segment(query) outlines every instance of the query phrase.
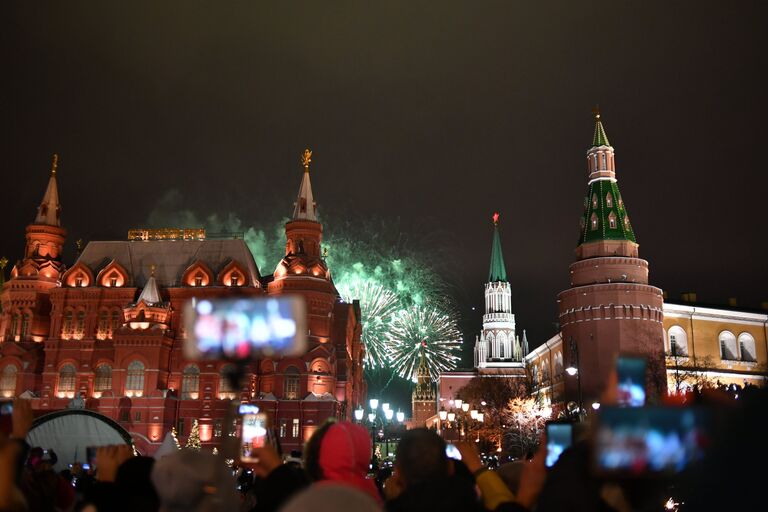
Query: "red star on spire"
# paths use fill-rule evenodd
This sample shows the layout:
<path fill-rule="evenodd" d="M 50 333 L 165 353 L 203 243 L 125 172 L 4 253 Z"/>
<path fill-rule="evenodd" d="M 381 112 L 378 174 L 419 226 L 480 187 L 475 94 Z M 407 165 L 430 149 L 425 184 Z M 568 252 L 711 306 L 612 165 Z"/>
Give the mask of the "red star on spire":
<path fill-rule="evenodd" d="M 494 225 L 497 225 L 500 215 L 498 212 L 495 212 L 492 217 Z"/>

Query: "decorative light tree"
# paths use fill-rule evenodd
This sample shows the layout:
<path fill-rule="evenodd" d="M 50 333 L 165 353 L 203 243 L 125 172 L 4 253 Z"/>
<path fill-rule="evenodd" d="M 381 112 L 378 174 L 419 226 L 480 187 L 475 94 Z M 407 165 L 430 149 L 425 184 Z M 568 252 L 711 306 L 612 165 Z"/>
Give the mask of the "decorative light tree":
<path fill-rule="evenodd" d="M 181 449 L 181 446 L 178 439 L 178 435 L 175 427 L 172 427 L 171 431 L 171 435 L 175 443 L 177 449 Z"/>
<path fill-rule="evenodd" d="M 197 451 L 200 451 L 201 445 L 199 434 L 199 427 L 197 419 L 194 419 L 190 433 L 185 448 Z"/>

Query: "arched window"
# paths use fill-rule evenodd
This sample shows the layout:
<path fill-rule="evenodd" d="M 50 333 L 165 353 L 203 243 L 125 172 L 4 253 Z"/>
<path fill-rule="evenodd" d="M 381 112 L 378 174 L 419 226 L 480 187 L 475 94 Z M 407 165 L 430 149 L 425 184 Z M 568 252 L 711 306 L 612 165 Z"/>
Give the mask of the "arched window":
<path fill-rule="evenodd" d="M 126 378 L 125 391 L 126 396 L 135 396 L 139 397 L 143 395 L 144 387 L 144 379 L 145 367 L 143 363 L 139 361 L 133 361 L 128 365 Z"/>
<path fill-rule="evenodd" d="M 24 341 L 28 339 L 30 335 L 31 319 L 31 313 L 25 312 L 22 317 L 20 340 Z"/>
<path fill-rule="evenodd" d="M 73 364 L 65 364 L 60 369 L 58 383 L 58 395 L 61 397 L 65 396 L 72 397 L 74 396 L 76 381 L 76 369 Z"/>
<path fill-rule="evenodd" d="M 499 357 L 498 356 L 497 348 L 493 333 L 491 332 L 490 331 L 486 337 L 486 339 L 490 353 L 490 357 L 493 358 Z"/>
<path fill-rule="evenodd" d="M 608 216 L 609 226 L 610 229 L 616 229 L 617 227 L 617 221 L 615 213 L 611 211 Z"/>
<path fill-rule="evenodd" d="M 68 310 L 64 312 L 64 317 L 62 327 L 62 339 L 69 339 L 71 336 L 73 328 L 73 314 L 72 310 Z"/>
<path fill-rule="evenodd" d="M 182 387 L 182 399 L 197 399 L 199 395 L 199 381 L 200 369 L 195 365 L 189 365 L 183 370 Z"/>
<path fill-rule="evenodd" d="M 10 364 L 5 367 L 0 375 L 0 396 L 7 398 L 15 397 L 16 390 L 18 369 L 13 365 Z"/>
<path fill-rule="evenodd" d="M 563 370 L 563 361 L 562 354 L 561 352 L 557 352 L 554 357 L 554 373 L 557 375 L 561 374 Z"/>
<path fill-rule="evenodd" d="M 299 398 L 299 370 L 292 366 L 285 369 L 284 382 L 284 389 L 283 398 L 289 400 L 294 400 Z"/>
<path fill-rule="evenodd" d="M 539 383 L 539 370 L 538 365 L 534 365 L 533 370 L 533 379 L 534 385 L 538 385 Z"/>
<path fill-rule="evenodd" d="M 597 217 L 595 213 L 592 213 L 590 221 L 591 225 L 591 230 L 593 231 L 598 229 L 598 221 Z"/>
<path fill-rule="evenodd" d="M 719 339 L 721 359 L 726 360 L 738 360 L 738 350 L 736 337 L 729 331 L 720 332 Z"/>
<path fill-rule="evenodd" d="M 99 313 L 98 322 L 97 333 L 96 337 L 101 340 L 107 339 L 109 328 L 109 312 L 106 310 L 101 310 Z"/>
<path fill-rule="evenodd" d="M 612 208 L 613 204 L 613 198 L 611 192 L 609 191 L 606 196 L 606 205 L 608 208 Z"/>
<path fill-rule="evenodd" d="M 504 358 L 511 356 L 506 352 L 506 334 L 502 331 L 497 334 L 497 341 L 499 348 L 499 357 Z"/>
<path fill-rule="evenodd" d="M 548 363 L 545 359 L 542 364 L 542 368 L 541 370 L 542 376 L 542 380 L 543 382 L 547 382 L 549 380 L 550 376 L 549 371 L 549 367 Z"/>
<path fill-rule="evenodd" d="M 681 356 L 688 357 L 687 335 L 685 331 L 682 327 L 675 325 L 669 329 L 668 337 L 669 339 L 669 354 L 672 356 Z"/>
<path fill-rule="evenodd" d="M 607 160 L 606 155 L 605 153 L 601 153 L 602 157 L 602 168 L 603 170 L 607 169 Z"/>
<path fill-rule="evenodd" d="M 598 204 L 598 202 L 597 195 L 593 193 L 592 198 L 592 207 L 593 209 L 597 208 Z"/>
<path fill-rule="evenodd" d="M 738 338 L 739 345 L 741 354 L 741 360 L 748 362 L 757 362 L 755 339 L 750 334 L 745 332 L 740 334 Z"/>
<path fill-rule="evenodd" d="M 102 364 L 96 367 L 95 374 L 94 391 L 101 392 L 111 390 L 112 386 L 112 367 L 107 364 Z"/>

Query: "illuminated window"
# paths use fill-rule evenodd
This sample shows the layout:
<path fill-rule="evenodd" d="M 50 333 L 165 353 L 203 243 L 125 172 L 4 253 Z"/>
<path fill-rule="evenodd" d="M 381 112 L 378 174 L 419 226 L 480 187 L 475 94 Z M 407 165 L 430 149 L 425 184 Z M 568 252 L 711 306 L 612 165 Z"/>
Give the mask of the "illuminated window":
<path fill-rule="evenodd" d="M 603 170 L 607 169 L 607 163 L 606 154 L 604 153 L 602 153 L 602 168 Z"/>
<path fill-rule="evenodd" d="M 107 336 L 111 339 L 114 335 L 117 330 L 120 326 L 122 322 L 122 313 L 118 310 L 113 310 L 111 316 L 111 323 L 110 330 Z"/>
<path fill-rule="evenodd" d="M 67 310 L 64 314 L 64 318 L 62 328 L 62 338 L 67 339 L 71 336 L 72 332 L 73 324 L 73 313 L 71 310 Z"/>
<path fill-rule="evenodd" d="M 97 338 L 101 340 L 105 339 L 108 335 L 109 327 L 109 314 L 107 310 L 101 310 L 99 313 L 98 325 L 97 330 Z"/>
<path fill-rule="evenodd" d="M 85 326 L 85 311 L 78 311 L 76 318 L 76 322 L 74 336 L 75 338 L 80 339 L 84 336 Z"/>
<path fill-rule="evenodd" d="M 232 274 L 230 278 L 230 286 L 235 287 L 239 286 L 238 285 L 239 280 L 239 276 L 236 274 Z"/>
<path fill-rule="evenodd" d="M 101 392 L 111 390 L 112 386 L 112 367 L 107 364 L 102 364 L 96 367 L 95 374 L 94 391 Z"/>
<path fill-rule="evenodd" d="M 730 331 L 724 331 L 719 334 L 719 339 L 721 359 L 726 360 L 738 360 L 738 350 L 736 338 Z"/>
<path fill-rule="evenodd" d="M 592 199 L 592 209 L 597 208 L 598 204 L 597 198 L 596 194 L 593 194 Z"/>
<path fill-rule="evenodd" d="M 199 287 L 203 285 L 203 278 L 201 274 L 197 274 L 194 279 L 194 286 Z"/>
<path fill-rule="evenodd" d="M 28 339 L 30 334 L 31 316 L 29 313 L 24 313 L 22 317 L 21 331 L 20 338 L 22 342 Z"/>
<path fill-rule="evenodd" d="M 75 286 L 78 287 L 82 287 L 83 285 L 83 279 L 81 275 L 78 275 L 75 279 Z"/>
<path fill-rule="evenodd" d="M 189 365 L 183 370 L 182 387 L 182 399 L 197 399 L 199 390 L 199 377 L 200 371 L 198 367 L 194 365 Z"/>
<path fill-rule="evenodd" d="M 298 399 L 299 391 L 299 370 L 292 366 L 288 368 L 287 367 L 284 378 L 284 389 L 283 398 L 289 400 L 294 400 Z"/>
<path fill-rule="evenodd" d="M 598 221 L 597 216 L 593 213 L 590 220 L 591 226 L 591 230 L 594 231 L 598 229 Z"/>
<path fill-rule="evenodd" d="M 222 436 L 223 424 L 223 420 L 221 419 L 215 419 L 213 425 L 213 437 L 214 437 L 218 438 Z"/>
<path fill-rule="evenodd" d="M 756 351 L 756 347 L 754 338 L 748 333 L 743 333 L 739 335 L 738 339 L 741 355 L 741 360 L 748 362 L 757 362 Z"/>
<path fill-rule="evenodd" d="M 233 374 L 235 369 L 233 365 L 227 364 L 222 367 L 220 371 L 219 378 L 219 385 L 218 390 L 220 399 L 228 398 L 232 399 L 235 397 L 236 391 L 232 386 L 230 380 L 227 376 Z"/>
<path fill-rule="evenodd" d="M 682 356 L 684 357 L 688 355 L 687 335 L 684 329 L 679 326 L 674 326 L 669 329 L 668 335 L 670 344 L 669 349 L 670 356 Z"/>
<path fill-rule="evenodd" d="M 616 214 L 615 216 L 614 212 L 610 212 L 609 217 L 608 215 L 609 225 L 610 229 L 616 229 L 617 227 Z"/>
<path fill-rule="evenodd" d="M 75 390 L 76 376 L 76 370 L 73 364 L 65 364 L 60 369 L 58 383 L 58 392 L 60 395 L 65 394 L 73 394 Z"/>
<path fill-rule="evenodd" d="M 17 381 L 17 377 L 18 369 L 13 365 L 7 365 L 0 375 L 0 396 L 4 398 L 9 398 L 15 396 Z"/>
<path fill-rule="evenodd" d="M 608 192 L 606 196 L 606 205 L 609 209 L 610 208 L 613 206 L 613 200 L 611 192 Z"/>
<path fill-rule="evenodd" d="M 110 277 L 110 282 L 109 286 L 112 287 L 116 287 L 117 285 L 117 277 Z"/>
<path fill-rule="evenodd" d="M 128 365 L 126 378 L 125 393 L 129 396 L 142 396 L 144 389 L 144 381 L 145 367 L 143 363 L 139 361 L 133 361 Z"/>
<path fill-rule="evenodd" d="M 298 438 L 299 436 L 299 420 L 298 418 L 294 418 L 292 422 L 292 437 L 294 438 Z"/>
<path fill-rule="evenodd" d="M 17 333 L 20 315 L 16 313 L 12 315 L 12 317 L 10 331 L 10 336 L 14 339 Z"/>
<path fill-rule="evenodd" d="M 284 438 L 286 437 L 287 429 L 287 420 L 285 419 L 281 419 L 279 425 L 279 437 Z"/>

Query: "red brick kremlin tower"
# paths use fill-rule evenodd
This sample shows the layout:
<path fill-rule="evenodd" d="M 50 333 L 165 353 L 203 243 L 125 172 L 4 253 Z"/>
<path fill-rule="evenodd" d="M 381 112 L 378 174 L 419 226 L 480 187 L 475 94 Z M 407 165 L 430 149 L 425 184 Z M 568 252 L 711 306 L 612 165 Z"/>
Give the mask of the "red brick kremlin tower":
<path fill-rule="evenodd" d="M 243 238 L 207 238 L 201 229 L 130 230 L 128 240 L 89 242 L 68 271 L 59 260 L 66 230 L 61 228 L 56 180 L 56 161 L 34 223 L 27 227 L 25 259 L 13 267 L 9 280 L 2 285 L 0 325 L 0 395 L 29 397 L 37 415 L 68 408 L 79 394 L 86 409 L 112 419 L 127 431 L 142 454 L 153 454 L 171 428 L 176 428 L 183 443 L 196 419 L 203 446 L 217 446 L 222 438 L 228 398 L 257 404 L 268 414 L 285 450 L 297 449 L 328 416 L 351 419 L 354 408 L 365 401 L 359 305 L 340 301 L 321 253 L 322 224 L 318 223 L 309 175 L 310 151 L 303 157 L 304 173 L 292 220 L 286 224 L 286 252 L 273 275 L 262 276 Z M 232 370 L 227 361 L 188 361 L 181 350 L 186 339 L 181 311 L 190 299 L 297 293 L 305 298 L 309 315 L 309 350 L 301 357 L 262 359 L 251 364 L 241 388 L 233 388 L 226 377 Z"/>
<path fill-rule="evenodd" d="M 662 290 L 648 284 L 648 262 L 638 257 L 638 246 L 625 205 L 617 184 L 614 151 L 608 140 L 599 112 L 595 111 L 594 141 L 587 153 L 588 177 L 588 190 L 585 198 L 575 262 L 570 265 L 570 288 L 558 294 L 559 318 L 562 335 L 565 366 L 578 367 L 579 377 L 566 376 L 566 400 L 579 401 L 578 385 L 580 380 L 583 403 L 588 404 L 599 398 L 618 353 L 640 354 L 649 358 L 649 394 L 658 396 L 667 391 L 664 361 Z"/>

